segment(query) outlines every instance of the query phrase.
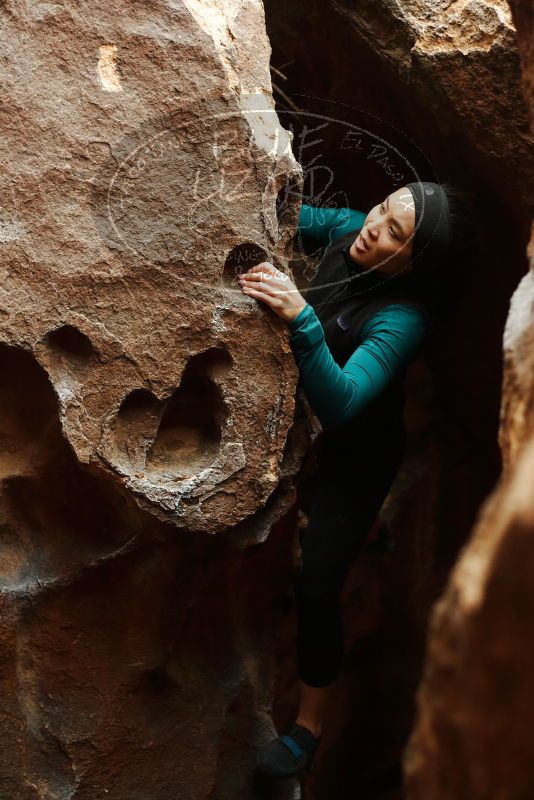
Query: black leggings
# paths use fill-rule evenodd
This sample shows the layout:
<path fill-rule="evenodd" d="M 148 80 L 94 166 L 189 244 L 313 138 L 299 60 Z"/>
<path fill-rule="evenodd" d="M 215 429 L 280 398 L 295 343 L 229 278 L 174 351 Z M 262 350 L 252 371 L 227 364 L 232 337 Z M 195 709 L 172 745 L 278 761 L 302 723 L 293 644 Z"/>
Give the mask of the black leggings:
<path fill-rule="evenodd" d="M 301 538 L 301 563 L 295 582 L 297 621 L 297 662 L 299 678 L 312 687 L 325 687 L 337 678 L 343 655 L 343 631 L 339 600 L 345 578 L 351 563 L 360 550 L 387 495 L 404 456 L 405 437 L 403 431 L 382 446 L 375 442 L 375 448 L 357 447 L 342 448 L 324 445 L 319 449 L 315 491 L 309 507 L 309 523 Z"/>

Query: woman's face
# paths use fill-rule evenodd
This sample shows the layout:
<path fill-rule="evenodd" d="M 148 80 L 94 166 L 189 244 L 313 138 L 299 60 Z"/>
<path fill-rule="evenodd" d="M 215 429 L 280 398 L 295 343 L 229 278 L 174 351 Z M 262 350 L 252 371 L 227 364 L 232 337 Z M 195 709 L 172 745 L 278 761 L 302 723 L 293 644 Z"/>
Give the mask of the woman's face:
<path fill-rule="evenodd" d="M 386 197 L 383 202 L 375 206 L 369 211 L 359 235 L 352 244 L 349 251 L 350 256 L 366 269 L 374 267 L 389 275 L 394 274 L 407 265 L 411 260 L 413 248 L 413 234 L 415 227 L 415 210 L 412 192 L 406 187 L 402 187 Z"/>

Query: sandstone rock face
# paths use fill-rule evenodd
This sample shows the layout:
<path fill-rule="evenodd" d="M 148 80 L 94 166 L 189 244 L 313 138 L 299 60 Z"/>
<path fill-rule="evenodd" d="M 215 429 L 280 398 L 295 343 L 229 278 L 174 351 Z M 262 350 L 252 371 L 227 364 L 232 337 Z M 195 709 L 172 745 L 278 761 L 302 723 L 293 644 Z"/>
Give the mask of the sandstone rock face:
<path fill-rule="evenodd" d="M 454 797 L 462 800 L 488 798 L 530 798 L 534 791 L 534 748 L 530 731 L 534 708 L 534 692 L 530 636 L 534 604 L 532 588 L 534 576 L 532 553 L 534 532 L 534 444 L 531 439 L 521 451 L 517 460 L 482 508 L 473 535 L 452 575 L 444 595 L 435 606 L 431 622 L 424 677 L 418 695 L 419 712 L 416 725 L 405 754 L 407 797 L 417 799 L 443 800 Z"/>
<path fill-rule="evenodd" d="M 513 469 L 521 450 L 534 436 L 534 251 L 534 226 L 529 248 L 531 268 L 521 281 L 511 300 L 510 311 L 504 334 L 504 362 L 503 391 L 499 440 L 503 455 L 503 464 L 506 471 Z"/>
<path fill-rule="evenodd" d="M 452 132 L 459 123 L 473 152 L 469 156 L 478 160 L 482 168 L 491 171 L 496 179 L 506 184 L 510 198 L 519 199 L 533 211 L 532 147 L 534 140 L 528 128 L 524 98 L 520 89 L 520 76 L 515 29 L 507 2 L 503 0 L 474 0 L 458 3 L 442 0 L 436 3 L 425 0 L 383 0 L 378 4 L 357 4 L 333 0 L 335 7 L 344 15 L 360 36 L 392 66 L 402 80 L 420 95 L 426 108 L 439 116 L 441 127 Z"/>
<path fill-rule="evenodd" d="M 3 12 L 4 49 L 10 62 L 4 80 L 2 161 L 5 165 L 3 187 L 2 343 L 29 352 L 48 375 L 59 403 L 62 433 L 81 463 L 126 490 L 154 514 L 190 530 L 214 531 L 239 522 L 264 503 L 278 483 L 282 452 L 293 413 L 296 372 L 284 324 L 244 296 L 232 279 L 234 272 L 261 260 L 281 258 L 294 226 L 279 226 L 276 210 L 277 193 L 300 174 L 286 131 L 278 124 L 271 97 L 268 45 L 261 6 L 256 2 L 208 4 L 186 0 L 128 12 L 127 7 L 81 6 L 76 14 L 58 5 L 38 4 L 26 12 Z"/>
<path fill-rule="evenodd" d="M 276 602 L 290 577 L 279 564 L 291 564 L 290 542 L 271 529 L 295 498 L 291 482 L 305 439 L 293 423 L 297 372 L 283 321 L 238 290 L 234 273 L 268 258 L 283 266 L 286 246 L 294 231 L 296 206 L 287 200 L 287 184 L 298 187 L 302 172 L 273 107 L 263 9 L 257 1 L 156 0 L 152 3 L 15 4 L 2 8 L 2 184 L 0 294 L 2 568 L 0 581 L 3 720 L 1 728 L 0 785 L 3 800 L 70 798 L 93 800 L 251 797 L 251 743 L 273 732 L 267 709 L 273 665 L 268 662 Z M 272 532 L 262 553 L 243 554 L 244 545 L 262 541 Z"/>

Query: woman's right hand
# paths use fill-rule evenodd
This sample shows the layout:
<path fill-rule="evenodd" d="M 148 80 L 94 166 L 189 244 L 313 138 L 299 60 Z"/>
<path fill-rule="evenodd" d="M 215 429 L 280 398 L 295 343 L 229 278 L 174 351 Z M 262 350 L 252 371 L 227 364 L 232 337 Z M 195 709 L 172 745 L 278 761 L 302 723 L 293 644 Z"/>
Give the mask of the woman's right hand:
<path fill-rule="evenodd" d="M 243 292 L 269 305 L 275 313 L 287 322 L 292 322 L 307 304 L 307 303 L 287 274 L 280 271 L 270 262 L 262 262 L 241 275 L 239 279 Z"/>

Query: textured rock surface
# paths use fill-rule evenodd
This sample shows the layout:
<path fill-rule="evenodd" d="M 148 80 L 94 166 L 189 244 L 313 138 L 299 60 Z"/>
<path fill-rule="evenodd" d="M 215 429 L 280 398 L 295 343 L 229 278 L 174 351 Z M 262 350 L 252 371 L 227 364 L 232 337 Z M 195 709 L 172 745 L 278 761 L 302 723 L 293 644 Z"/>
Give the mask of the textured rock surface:
<path fill-rule="evenodd" d="M 503 463 L 505 471 L 513 468 L 521 449 L 534 438 L 534 227 L 529 247 L 531 268 L 520 283 L 511 300 L 510 311 L 504 334 L 504 367 L 501 425 L 499 432 L 499 440 L 503 455 Z"/>
<path fill-rule="evenodd" d="M 293 232 L 292 225 L 278 227 L 276 195 L 301 170 L 292 155 L 288 137 L 277 123 L 270 94 L 269 53 L 261 6 L 257 2 L 209 4 L 185 1 L 134 7 L 79 6 L 76 12 L 48 3 L 3 13 L 4 52 L 9 56 L 4 82 L 2 160 L 4 164 L 2 228 L 1 341 L 31 353 L 46 371 L 59 400 L 62 431 L 80 462 L 129 490 L 151 512 L 191 530 L 214 531 L 244 519 L 264 503 L 278 483 L 282 452 L 293 413 L 296 370 L 287 342 L 286 326 L 230 283 L 230 273 L 262 253 L 276 260 Z"/>
<path fill-rule="evenodd" d="M 534 747 L 531 734 L 531 723 L 534 712 L 534 687 L 531 650 L 531 623 L 534 613 L 533 581 L 534 577 L 534 444 L 531 439 L 494 493 L 482 507 L 473 535 L 451 577 L 444 595 L 436 605 L 432 617 L 423 683 L 418 691 L 418 721 L 405 753 L 406 795 L 415 800 L 445 800 L 453 797 L 459 800 L 529 798 L 534 795 Z"/>
<path fill-rule="evenodd" d="M 382 0 L 375 9 L 371 3 L 355 4 L 341 0 L 333 0 L 334 4 L 347 19 L 362 39 L 397 71 L 401 80 L 418 93 L 426 109 L 438 114 L 441 128 L 452 132 L 459 122 L 471 150 L 470 159 L 477 158 L 483 168 L 490 171 L 507 186 L 502 188 L 517 202 L 517 195 L 533 211 L 532 147 L 534 139 L 528 125 L 524 99 L 520 87 L 520 73 L 515 30 L 506 0 L 470 0 L 466 2 L 415 0 Z"/>
<path fill-rule="evenodd" d="M 151 3 L 8 4 L 2 8 L 2 184 L 0 298 L 1 571 L 0 576 L 2 723 L 0 727 L 0 790 L 3 800 L 211 798 L 251 797 L 252 746 L 273 734 L 269 714 L 272 638 L 290 576 L 292 539 L 275 526 L 295 497 L 291 481 L 309 434 L 303 416 L 292 427 L 297 372 L 284 323 L 232 285 L 233 273 L 269 256 L 278 262 L 293 231 L 296 209 L 284 204 L 286 182 L 302 175 L 273 110 L 263 9 L 259 2 L 157 2 Z M 278 796 L 292 797 L 293 787 L 285 785 Z M 245 546 L 262 541 L 271 533 L 261 550 Z"/>

